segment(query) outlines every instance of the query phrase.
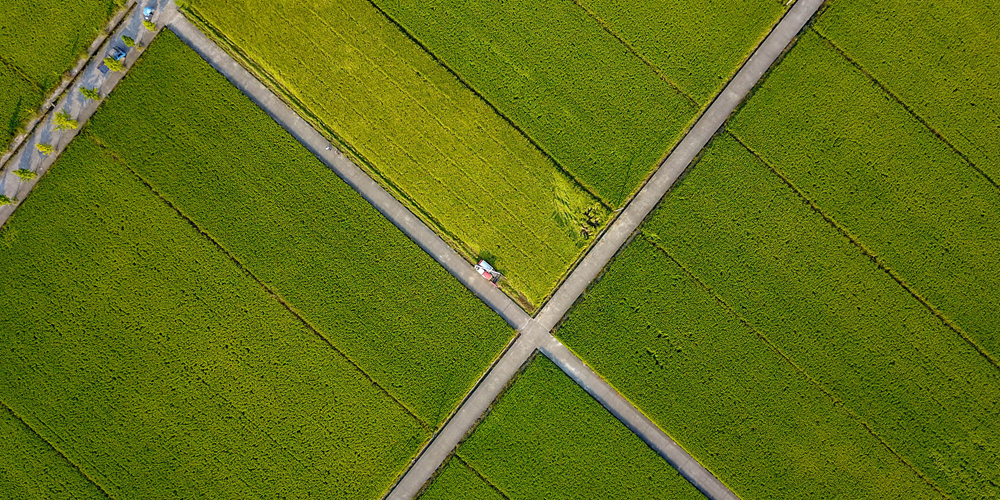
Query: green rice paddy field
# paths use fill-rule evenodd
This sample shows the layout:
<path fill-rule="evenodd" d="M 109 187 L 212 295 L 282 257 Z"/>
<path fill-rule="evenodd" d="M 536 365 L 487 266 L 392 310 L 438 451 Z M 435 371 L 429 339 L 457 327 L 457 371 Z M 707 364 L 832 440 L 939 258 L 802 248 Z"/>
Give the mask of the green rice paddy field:
<path fill-rule="evenodd" d="M 661 41 L 652 35 L 662 26 L 631 22 L 646 12 L 598 2 L 590 4 L 561 0 L 535 0 L 502 9 L 489 2 L 444 0 L 421 3 L 390 0 L 287 4 L 254 0 L 194 0 L 188 10 L 233 52 L 244 58 L 415 211 L 469 257 L 487 257 L 505 274 L 514 293 L 529 310 L 544 300 L 608 218 L 610 211 L 626 201 L 678 139 L 682 132 L 784 11 L 781 2 L 760 1 L 744 6 L 725 0 L 716 15 L 682 14 L 684 3 L 658 0 L 648 8 L 672 12 L 673 36 Z M 707 19 L 719 21 L 706 31 L 696 26 Z M 735 10 L 750 12 L 748 18 L 722 14 Z"/>
<path fill-rule="evenodd" d="M 0 88 L 0 148 L 5 148 L 24 121 L 35 113 L 47 93 L 57 85 L 65 71 L 69 70 L 96 37 L 117 8 L 124 4 L 124 0 L 75 0 L 69 1 L 47 0 L 36 2 L 20 0 L 0 0 Z"/>
<path fill-rule="evenodd" d="M 170 32 L 164 31 L 0 233 L 1 306 L 0 401 L 114 497 L 273 496 L 319 495 L 334 498 L 379 498 L 511 336 L 509 328 L 477 299 Z M 402 268 L 409 279 L 397 279 Z"/>
<path fill-rule="evenodd" d="M 549 360 L 540 355 L 531 362 L 456 453 L 421 498 L 425 500 L 440 498 L 575 499 L 594 498 L 694 500 L 705 498 L 674 469 Z M 458 492 L 482 492 L 482 496 L 460 496 Z"/>

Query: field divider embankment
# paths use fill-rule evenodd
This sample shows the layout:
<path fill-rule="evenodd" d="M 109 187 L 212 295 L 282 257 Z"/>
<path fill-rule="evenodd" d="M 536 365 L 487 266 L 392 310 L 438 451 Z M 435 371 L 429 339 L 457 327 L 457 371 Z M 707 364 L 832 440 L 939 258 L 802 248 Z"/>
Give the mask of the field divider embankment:
<path fill-rule="evenodd" d="M 56 104 L 84 73 L 84 69 L 91 63 L 104 45 L 119 28 L 128 15 L 137 4 L 137 0 L 129 0 L 114 14 L 105 26 L 102 33 L 97 36 L 91 43 L 83 56 L 79 57 L 74 67 L 67 71 L 67 75 L 62 78 L 59 85 L 50 92 L 48 96 L 36 112 L 34 117 L 24 125 L 25 132 L 14 137 L 0 158 L 0 172 L 8 160 L 15 155 L 20 147 L 34 134 L 38 126 L 44 122 L 49 113 L 56 108 Z M 19 67 L 0 56 L 0 62 L 12 68 L 27 81 L 41 92 L 45 91 L 40 84 L 31 78 Z"/>
<path fill-rule="evenodd" d="M 509 496 L 505 493 L 477 469 L 470 464 L 464 459 L 456 452 L 453 456 L 456 459 L 471 470 L 482 480 L 496 492 L 506 500 L 511 500 Z"/>
<path fill-rule="evenodd" d="M 813 26 L 812 30 L 821 39 L 837 52 L 847 61 L 876 85 L 887 95 L 906 110 L 912 117 L 933 134 L 939 140 L 996 189 L 1000 192 L 1000 185 L 984 171 L 972 162 L 970 158 L 950 142 L 941 132 L 936 129 L 925 119 L 893 92 L 884 83 L 879 80 L 862 65 L 853 58 L 843 49 Z"/>
<path fill-rule="evenodd" d="M 686 99 L 691 106 L 697 110 L 702 106 L 691 96 L 683 90 L 655 65 L 639 52 L 618 33 L 611 28 L 605 21 L 589 8 L 584 5 L 578 0 L 572 0 L 575 5 L 582 10 L 597 24 L 607 33 L 613 37 L 630 53 L 641 61 L 645 65 L 653 71 L 663 81 L 676 91 L 681 96 Z"/>
<path fill-rule="evenodd" d="M 702 289 L 713 297 L 715 301 L 731 315 L 752 332 L 766 345 L 825 395 L 833 404 L 845 412 L 849 417 L 860 425 L 872 436 L 876 439 L 897 459 L 923 481 L 945 498 L 950 498 L 941 488 L 898 452 L 866 421 L 847 406 L 843 400 L 838 397 L 818 380 L 813 377 L 768 337 L 736 310 L 698 276 L 656 241 L 643 233 L 643 238 L 675 264 Z"/>
<path fill-rule="evenodd" d="M 481 384 L 460 406 L 455 415 L 431 441 L 387 496 L 387 500 L 406 500 L 414 498 L 439 469 L 497 396 L 502 388 L 516 373 L 509 365 L 524 363 L 535 350 L 547 345 L 551 353 L 563 356 L 564 371 L 573 378 L 571 371 L 586 365 L 567 349 L 552 347 L 560 342 L 549 334 L 556 325 L 648 216 L 659 201 L 683 174 L 758 82 L 797 36 L 823 4 L 823 0 L 798 0 L 786 13 L 668 155 L 648 180 L 611 221 L 533 318 L 520 329 L 521 335 L 514 347 L 498 360 L 494 366 L 504 366 L 502 370 L 491 370 L 488 375 L 489 384 Z M 588 368 L 593 377 L 591 387 L 603 387 L 610 392 L 602 404 L 647 443 L 664 443 L 663 438 L 671 439 L 597 374 Z M 686 472 L 703 480 L 701 492 L 712 491 L 718 493 L 712 499 L 739 499 L 736 495 L 678 446 L 670 452 L 687 455 L 690 459 L 676 458 L 675 464 L 701 467 L 704 473 Z M 506 374 L 506 380 L 495 380 L 499 374 Z M 479 390 L 487 386 L 496 390 Z"/>
<path fill-rule="evenodd" d="M 235 265 L 241 271 L 253 280 L 303 325 L 346 360 L 375 386 L 398 405 L 426 430 L 432 431 L 433 427 L 421 418 L 409 407 L 376 380 L 356 362 L 335 344 L 269 285 L 262 280 L 239 259 L 224 246 L 214 237 L 200 226 L 177 206 L 163 195 L 153 184 L 141 175 L 97 137 L 87 132 L 86 136 L 105 151 L 112 158 L 132 174 L 160 200 L 203 237 L 209 241 Z"/>
<path fill-rule="evenodd" d="M 35 435 L 44 442 L 64 460 L 71 465 L 85 478 L 92 484 L 103 494 L 105 498 L 112 499 L 113 497 L 96 481 L 91 477 L 76 463 L 72 460 L 59 448 L 43 436 L 23 418 L 16 412 L 4 401 L 0 401 L 0 406 L 12 415 L 23 425 Z"/>
<path fill-rule="evenodd" d="M 947 327 L 959 336 L 990 364 L 1000 370 L 1000 362 L 990 353 L 983 348 L 970 336 L 910 285 L 875 252 L 862 243 L 860 239 L 823 211 L 819 205 L 805 194 L 784 172 L 769 162 L 740 139 L 733 131 L 725 131 L 747 151 L 777 176 L 817 214 L 851 243 L 879 269 L 884 272 Z"/>
<path fill-rule="evenodd" d="M 158 26 L 156 32 L 150 32 L 143 26 L 141 10 L 137 2 L 130 1 L 117 22 L 112 24 L 113 32 L 103 38 L 99 37 L 92 45 L 90 56 L 79 64 L 74 77 L 65 81 L 61 91 L 54 93 L 50 106 L 34 124 L 32 129 L 10 153 L 0 168 L 0 193 L 10 200 L 9 204 L 0 206 L 0 227 L 2 227 L 70 143 L 80 132 L 84 125 L 133 66 L 141 54 L 140 46 L 148 46 L 162 27 Z M 106 75 L 98 70 L 104 59 L 96 54 L 104 54 L 120 36 L 130 36 L 136 43 L 136 47 L 130 48 L 123 60 L 124 68 L 122 72 L 109 71 Z M 71 119 L 77 121 L 77 127 L 59 130 L 53 122 L 54 113 L 58 110 L 68 113 Z M 158 23 L 167 0 L 143 0 L 141 5 L 153 7 L 155 11 L 153 22 Z M 84 87 L 98 89 L 101 98 L 97 100 L 86 99 L 79 91 Z M 14 172 L 20 170 L 28 171 L 34 174 L 31 179 L 22 179 Z M 43 145 L 52 147 L 52 151 L 44 155 L 37 147 Z"/>
<path fill-rule="evenodd" d="M 556 168 L 574 182 L 578 187 L 586 192 L 608 210 L 614 210 L 613 206 L 588 186 L 577 176 L 558 161 L 554 156 L 517 124 L 499 109 L 447 63 L 441 59 L 422 41 L 409 31 L 400 23 L 386 12 L 372 0 L 368 0 L 368 3 L 395 27 L 399 31 L 455 78 L 466 88 L 489 107 L 492 111 L 522 136 L 546 158 L 554 164 Z"/>

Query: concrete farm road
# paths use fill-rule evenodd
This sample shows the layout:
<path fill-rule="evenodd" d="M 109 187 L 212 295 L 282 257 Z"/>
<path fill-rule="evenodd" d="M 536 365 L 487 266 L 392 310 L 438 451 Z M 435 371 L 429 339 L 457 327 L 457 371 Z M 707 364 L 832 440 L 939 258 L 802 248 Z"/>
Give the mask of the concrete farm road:
<path fill-rule="evenodd" d="M 520 367 L 536 348 L 540 350 L 674 467 L 711 500 L 738 500 L 735 494 L 565 346 L 549 333 L 602 270 L 711 139 L 756 84 L 819 9 L 824 0 L 798 0 L 775 27 L 677 146 L 660 165 L 655 173 L 585 256 L 535 318 L 522 328 L 515 346 L 504 353 L 444 427 L 437 433 L 418 458 L 387 496 L 387 500 L 407 500 L 415 497 L 494 401 L 517 372 L 513 367 Z"/>

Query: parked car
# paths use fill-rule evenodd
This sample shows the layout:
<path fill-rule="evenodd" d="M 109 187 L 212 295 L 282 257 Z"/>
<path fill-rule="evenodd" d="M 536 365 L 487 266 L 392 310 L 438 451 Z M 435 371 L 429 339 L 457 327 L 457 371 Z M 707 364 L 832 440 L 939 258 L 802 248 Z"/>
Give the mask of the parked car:
<path fill-rule="evenodd" d="M 122 61 L 125 57 L 127 53 L 127 49 L 125 48 L 115 46 L 108 52 L 108 57 L 110 57 L 116 61 Z M 109 69 L 102 59 L 99 69 L 103 74 L 108 74 Z"/>
<path fill-rule="evenodd" d="M 155 10 L 151 7 L 147 7 L 145 8 L 144 8 L 142 13 L 144 21 L 152 22 L 152 18 L 155 12 Z"/>

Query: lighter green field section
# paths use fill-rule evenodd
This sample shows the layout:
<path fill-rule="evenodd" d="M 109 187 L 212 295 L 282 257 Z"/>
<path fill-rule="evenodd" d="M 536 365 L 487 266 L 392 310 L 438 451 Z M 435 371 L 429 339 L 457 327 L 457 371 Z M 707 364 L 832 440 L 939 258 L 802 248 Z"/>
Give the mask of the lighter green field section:
<path fill-rule="evenodd" d="M 0 405 L 0 488 L 5 498 L 18 500 L 39 499 L 94 499 L 105 498 L 102 492 L 77 469 L 46 442 L 37 435 L 6 407 Z"/>
<path fill-rule="evenodd" d="M 700 105 L 707 106 L 778 21 L 787 8 L 786 0 L 650 0 L 634 1 L 612 0 L 576 0 L 583 7 L 620 38 Z"/>
<path fill-rule="evenodd" d="M 24 120 L 35 112 L 43 99 L 43 94 L 53 88 L 98 35 L 102 28 L 123 0 L 44 0 L 31 2 L 24 0 L 0 0 L 0 149 L 4 149 Z"/>
<path fill-rule="evenodd" d="M 327 339 L 433 428 L 455 407 L 513 334 L 503 321 L 362 198 L 170 32 L 163 34 L 88 126 L 88 130 L 189 219 L 206 232 L 258 279 L 264 282 Z"/>
<path fill-rule="evenodd" d="M 429 435 L 418 421 L 300 321 L 122 165 L 84 135 L 73 142 L 0 233 L 0 311 L 0 399 L 114 498 L 239 498 L 270 497 L 379 498 Z"/>
<path fill-rule="evenodd" d="M 446 464 L 433 481 L 419 498 L 421 500 L 450 500 L 465 499 L 488 500 L 504 500 L 504 497 L 458 458 L 452 457 Z"/>
<path fill-rule="evenodd" d="M 594 208 L 597 219 L 606 220 L 606 210 L 463 84 L 403 34 L 365 0 L 352 0 L 300 3 L 251 0 L 195 0 L 193 9 L 291 94 L 332 133 L 349 146 L 371 172 L 469 258 L 485 257 L 507 276 L 508 283 L 525 297 L 521 301 L 537 305 L 550 291 L 589 241 L 581 228 L 596 232 L 586 224 L 585 211 Z"/>
<path fill-rule="evenodd" d="M 514 500 L 551 499 L 641 499 L 704 500 L 703 496 L 672 467 L 549 360 L 539 355 L 525 370 L 469 438 L 456 451 L 467 464 L 478 471 L 509 498 Z"/>
<path fill-rule="evenodd" d="M 992 0 L 915 2 L 904 0 L 834 0 L 815 24 L 816 28 L 887 87 L 996 182 L 1000 182 L 1000 5 Z"/>
<path fill-rule="evenodd" d="M 995 359 L 1000 359 L 1000 275 L 997 271 L 1000 251 L 1000 192 L 881 89 L 813 32 L 807 32 L 775 71 L 767 79 L 730 124 L 733 133 L 782 174 L 824 212 L 855 237 L 927 301 L 956 324 Z"/>
<path fill-rule="evenodd" d="M 645 225 L 644 231 L 743 319 L 866 426 L 917 471 L 952 498 L 1000 498 L 1000 371 L 928 310 L 817 213 L 765 165 L 728 135 L 715 141 L 707 158 L 696 165 Z"/>
<path fill-rule="evenodd" d="M 610 205 L 620 206 L 650 174 L 694 117 L 697 107 L 596 22 L 572 0 L 529 0 L 500 5 L 488 0 L 374 0 L 382 8 L 518 126 L 564 167 Z"/>

